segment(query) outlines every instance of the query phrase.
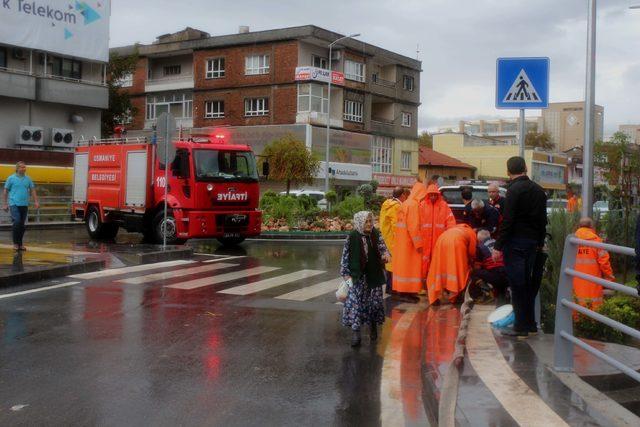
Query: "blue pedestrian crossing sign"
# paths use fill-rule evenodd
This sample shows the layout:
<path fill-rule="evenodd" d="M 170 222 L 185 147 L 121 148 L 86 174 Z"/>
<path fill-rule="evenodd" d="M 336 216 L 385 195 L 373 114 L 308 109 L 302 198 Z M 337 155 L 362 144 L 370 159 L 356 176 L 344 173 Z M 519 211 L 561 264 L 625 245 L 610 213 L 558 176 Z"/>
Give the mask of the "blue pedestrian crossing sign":
<path fill-rule="evenodd" d="M 545 57 L 531 58 L 498 58 L 496 66 L 496 109 L 535 109 L 548 108 L 549 94 L 549 71 L 550 59 Z"/>

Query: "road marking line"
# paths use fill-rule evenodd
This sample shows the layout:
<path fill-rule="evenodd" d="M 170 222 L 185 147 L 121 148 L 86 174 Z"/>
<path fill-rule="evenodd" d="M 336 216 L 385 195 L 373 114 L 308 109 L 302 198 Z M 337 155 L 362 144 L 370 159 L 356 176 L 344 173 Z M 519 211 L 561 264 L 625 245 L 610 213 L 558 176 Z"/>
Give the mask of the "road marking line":
<path fill-rule="evenodd" d="M 0 299 L 10 298 L 11 297 L 23 295 L 37 292 L 49 290 L 66 287 L 72 286 L 81 283 L 77 281 L 69 282 L 51 286 L 22 291 L 9 294 L 0 295 Z"/>
<path fill-rule="evenodd" d="M 100 255 L 99 253 L 93 252 L 89 252 L 68 250 L 52 248 L 31 246 L 28 246 L 28 251 L 33 252 L 45 252 L 57 254 L 68 255 Z M 0 244 L 0 249 L 13 249 L 13 245 L 4 244 Z"/>
<path fill-rule="evenodd" d="M 482 307 L 476 306 L 471 313 L 467 339 L 467 350 L 471 364 L 481 380 L 494 395 L 503 407 L 520 426 L 567 426 L 568 424 L 557 414 L 514 372 L 506 361 L 499 348 L 486 318 L 491 310 L 489 307 Z"/>
<path fill-rule="evenodd" d="M 217 262 L 234 259 L 245 258 L 247 257 L 245 256 L 229 256 L 227 257 L 226 257 L 210 260 L 203 261 L 203 263 L 212 263 Z"/>
<path fill-rule="evenodd" d="M 142 284 L 146 283 L 191 275 L 236 266 L 239 264 L 219 263 L 216 264 L 203 265 L 196 267 L 167 271 L 141 276 L 118 280 L 118 282 L 129 284 Z"/>
<path fill-rule="evenodd" d="M 403 400 L 401 375 L 403 346 L 406 336 L 418 313 L 416 309 L 408 309 L 400 318 L 392 330 L 391 335 L 384 354 L 380 387 L 380 398 L 381 410 L 380 415 L 381 425 L 386 426 L 402 426 L 407 425 L 405 418 Z"/>
<path fill-rule="evenodd" d="M 235 295 L 246 295 L 258 292 L 275 287 L 325 273 L 325 271 L 313 270 L 301 270 L 296 272 L 283 275 L 231 288 L 219 291 L 218 293 L 221 293 Z"/>
<path fill-rule="evenodd" d="M 176 289 L 189 290 L 212 285 L 225 282 L 273 271 L 279 269 L 279 267 L 273 267 L 261 266 L 239 271 L 233 272 L 211 277 L 196 279 L 166 286 L 164 287 Z"/>
<path fill-rule="evenodd" d="M 117 268 L 104 270 L 88 273 L 84 273 L 67 276 L 76 279 L 90 279 L 106 277 L 130 273 L 157 269 L 193 263 L 196 261 L 188 260 L 175 260 L 173 261 L 168 261 L 150 264 L 145 264 L 127 267 Z"/>
<path fill-rule="evenodd" d="M 282 299 L 298 301 L 305 301 L 331 292 L 335 292 L 342 281 L 343 280 L 339 278 L 323 282 L 307 287 L 296 290 L 276 297 L 278 299 Z"/>

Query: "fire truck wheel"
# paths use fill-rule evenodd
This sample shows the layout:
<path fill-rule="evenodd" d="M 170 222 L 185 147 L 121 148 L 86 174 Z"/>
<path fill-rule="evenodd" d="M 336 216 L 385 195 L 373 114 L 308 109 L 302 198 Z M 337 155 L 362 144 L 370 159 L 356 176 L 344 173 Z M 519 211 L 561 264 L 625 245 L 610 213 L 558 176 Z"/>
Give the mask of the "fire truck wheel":
<path fill-rule="evenodd" d="M 246 239 L 243 237 L 228 237 L 224 238 L 218 238 L 217 240 L 224 246 L 235 246 L 243 242 Z"/>
<path fill-rule="evenodd" d="M 179 244 L 184 241 L 177 238 L 177 226 L 176 221 L 171 210 L 168 210 L 167 215 L 167 239 L 166 237 L 167 244 Z M 163 233 L 164 213 L 161 209 L 154 217 L 153 224 L 153 233 L 155 241 L 159 244 L 163 243 Z"/>
<path fill-rule="evenodd" d="M 88 211 L 86 219 L 86 226 L 89 236 L 93 239 L 103 239 L 110 240 L 114 239 L 117 234 L 119 228 L 117 224 L 111 223 L 104 223 L 101 219 L 99 211 L 97 207 L 91 206 Z"/>

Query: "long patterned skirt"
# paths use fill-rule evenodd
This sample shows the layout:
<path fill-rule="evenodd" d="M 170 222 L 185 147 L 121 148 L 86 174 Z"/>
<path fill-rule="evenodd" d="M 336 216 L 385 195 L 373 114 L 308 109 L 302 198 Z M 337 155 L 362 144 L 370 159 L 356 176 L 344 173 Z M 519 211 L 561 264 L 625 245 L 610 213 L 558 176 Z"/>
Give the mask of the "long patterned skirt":
<path fill-rule="evenodd" d="M 373 324 L 380 325 L 384 323 L 385 317 L 383 302 L 383 298 L 382 285 L 369 290 L 364 278 L 353 284 L 349 290 L 344 306 L 342 317 L 342 324 L 354 330 L 359 330 L 363 324 Z"/>

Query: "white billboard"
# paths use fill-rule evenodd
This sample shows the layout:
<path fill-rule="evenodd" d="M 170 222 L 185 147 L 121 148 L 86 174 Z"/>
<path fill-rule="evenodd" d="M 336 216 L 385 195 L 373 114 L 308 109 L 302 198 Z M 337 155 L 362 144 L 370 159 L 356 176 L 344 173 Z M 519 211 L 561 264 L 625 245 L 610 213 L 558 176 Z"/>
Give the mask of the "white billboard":
<path fill-rule="evenodd" d="M 67 1 L 59 0 L 0 0 L 0 43 L 35 49 L 97 61 L 108 62 L 109 23 L 110 13 L 110 0 L 71 0 Z"/>

